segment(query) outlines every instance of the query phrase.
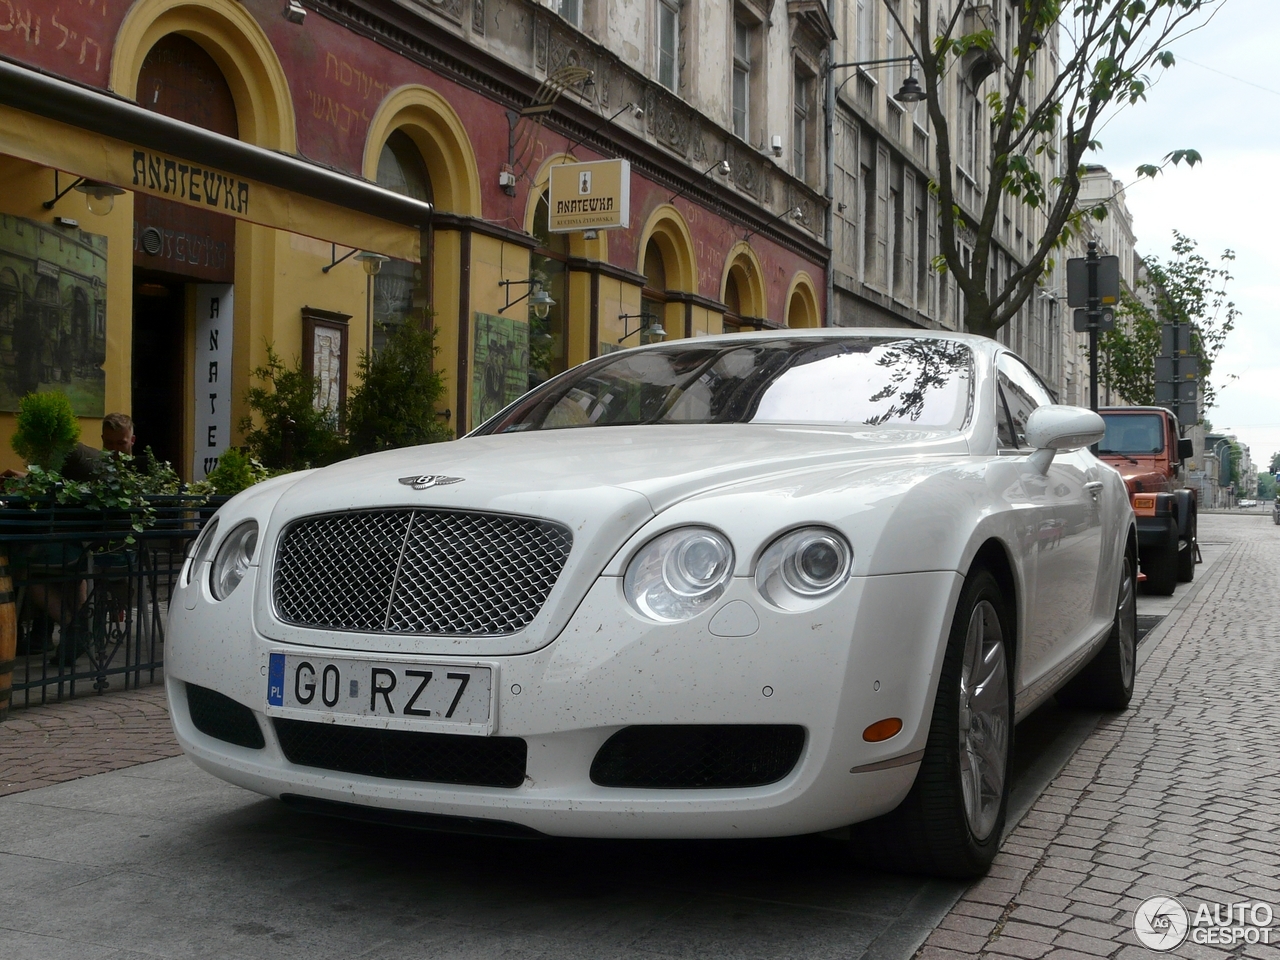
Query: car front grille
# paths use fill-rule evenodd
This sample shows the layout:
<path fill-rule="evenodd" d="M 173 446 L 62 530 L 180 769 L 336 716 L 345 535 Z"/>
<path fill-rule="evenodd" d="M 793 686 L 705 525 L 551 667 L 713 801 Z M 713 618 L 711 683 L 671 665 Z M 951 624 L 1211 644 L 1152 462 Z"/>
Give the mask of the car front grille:
<path fill-rule="evenodd" d="M 293 523 L 282 535 L 275 563 L 273 590 L 276 613 L 284 622 L 301 626 L 374 633 L 493 636 L 514 633 L 526 627 L 540 611 L 566 562 L 573 541 L 569 529 L 545 520 L 496 514 L 409 509 L 351 512 L 313 517 Z"/>
<path fill-rule="evenodd" d="M 613 735 L 598 751 L 590 769 L 591 780 L 600 786 L 663 789 L 699 789 L 755 787 L 777 782 L 789 774 L 799 760 L 806 736 L 803 727 L 792 725 L 654 725 L 628 727 Z"/>
<path fill-rule="evenodd" d="M 429 733 L 273 718 L 273 726 L 285 757 L 293 764 L 340 772 L 396 780 L 510 788 L 518 787 L 524 782 L 527 754 L 527 743 L 521 738 Z"/>

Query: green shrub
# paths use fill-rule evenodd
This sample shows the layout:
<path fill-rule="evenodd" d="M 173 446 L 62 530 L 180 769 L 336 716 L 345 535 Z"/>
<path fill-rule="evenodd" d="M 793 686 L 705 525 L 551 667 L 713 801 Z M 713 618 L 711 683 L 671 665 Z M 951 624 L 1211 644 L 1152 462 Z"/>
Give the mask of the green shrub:
<path fill-rule="evenodd" d="M 238 448 L 231 447 L 227 449 L 219 458 L 217 467 L 207 475 L 206 482 L 214 494 L 221 495 L 234 495 L 255 484 L 272 476 L 272 472 L 259 461 Z"/>
<path fill-rule="evenodd" d="M 244 437 L 249 454 L 268 468 L 275 470 L 294 470 L 326 465 L 345 456 L 344 443 L 338 433 L 338 411 L 314 408 L 320 381 L 303 371 L 299 359 L 292 369 L 288 368 L 268 343 L 266 365 L 251 370 L 251 377 L 262 383 L 247 390 L 246 401 L 252 413 L 242 418 L 239 425 Z"/>
<path fill-rule="evenodd" d="M 80 436 L 80 426 L 67 396 L 61 392 L 28 393 L 21 399 L 16 419 L 17 427 L 11 442 L 13 449 L 30 465 L 36 465 L 47 471 L 60 470 L 69 453 L 75 448 Z"/>
<path fill-rule="evenodd" d="M 358 369 L 359 381 L 348 400 L 346 414 L 348 443 L 353 456 L 385 450 L 452 439 L 452 430 L 436 416 L 436 405 L 445 395 L 445 384 L 442 375 L 433 369 L 437 350 L 433 330 L 410 319 L 389 335 L 382 350 L 374 354 L 361 353 Z"/>

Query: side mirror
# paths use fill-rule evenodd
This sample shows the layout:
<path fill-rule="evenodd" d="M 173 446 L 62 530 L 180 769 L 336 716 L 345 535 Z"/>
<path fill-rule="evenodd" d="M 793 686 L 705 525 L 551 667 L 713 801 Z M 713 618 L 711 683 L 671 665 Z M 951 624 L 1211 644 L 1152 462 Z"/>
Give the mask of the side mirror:
<path fill-rule="evenodd" d="M 1091 445 L 1101 440 L 1105 433 L 1105 423 L 1099 414 L 1083 408 L 1066 405 L 1042 405 L 1034 410 L 1028 418 L 1026 426 L 1026 442 L 1035 449 L 1029 460 L 1042 475 L 1046 473 L 1058 449 L 1074 449 Z"/>
<path fill-rule="evenodd" d="M 1178 439 L 1178 457 L 1180 461 L 1185 461 L 1194 457 L 1194 446 L 1191 438 Z"/>

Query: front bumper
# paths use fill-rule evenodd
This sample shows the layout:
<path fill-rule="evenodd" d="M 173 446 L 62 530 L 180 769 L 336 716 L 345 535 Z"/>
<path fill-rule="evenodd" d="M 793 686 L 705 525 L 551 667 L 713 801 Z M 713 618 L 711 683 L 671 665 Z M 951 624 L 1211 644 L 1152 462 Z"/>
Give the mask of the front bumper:
<path fill-rule="evenodd" d="M 495 671 L 494 736 L 523 738 L 528 747 L 525 782 L 516 788 L 494 788 L 391 780 L 294 765 L 287 760 L 266 710 L 266 664 L 271 652 L 338 654 L 329 635 L 317 649 L 267 640 L 251 628 L 256 569 L 226 602 L 175 595 L 171 610 L 166 671 L 172 721 L 180 744 L 198 765 L 217 776 L 268 796 L 292 795 L 377 808 L 512 823 L 550 835 L 594 837 L 736 837 L 793 835 L 835 828 L 888 812 L 902 801 L 914 780 L 923 748 L 949 621 L 963 578 L 946 571 L 854 579 L 826 605 L 802 614 L 776 612 L 759 601 L 749 580 L 735 580 L 717 609 L 734 600 L 749 603 L 760 621 L 749 637 L 717 637 L 708 630 L 715 610 L 679 625 L 655 625 L 631 613 L 617 578 L 597 580 L 562 634 L 542 649 L 526 655 L 482 658 Z M 590 780 L 591 763 L 605 740 L 623 728 L 642 724 L 797 724 L 805 729 L 805 743 L 797 765 L 782 780 L 761 787 L 701 789 L 603 788 Z M 250 708 L 264 735 L 262 750 L 235 746 L 197 731 L 187 706 L 186 682 L 212 689 Z M 862 730 L 884 717 L 901 717 L 903 730 L 887 742 L 864 742 Z M 370 638 L 360 639 L 358 656 L 370 656 Z M 437 663 L 448 655 L 432 650 L 421 657 Z"/>
<path fill-rule="evenodd" d="M 1168 543 L 1171 528 L 1176 528 L 1176 522 L 1172 516 L 1136 516 L 1137 535 L 1139 551 L 1154 549 L 1163 550 Z"/>

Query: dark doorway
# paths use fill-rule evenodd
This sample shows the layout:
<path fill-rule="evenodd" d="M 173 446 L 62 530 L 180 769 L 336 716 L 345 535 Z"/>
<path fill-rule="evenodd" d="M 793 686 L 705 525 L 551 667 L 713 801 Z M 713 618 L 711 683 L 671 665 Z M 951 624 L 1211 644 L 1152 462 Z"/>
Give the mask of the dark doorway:
<path fill-rule="evenodd" d="M 186 476 L 187 470 L 182 458 L 184 411 L 183 374 L 186 366 L 185 345 L 185 284 L 173 277 L 134 269 L 132 377 L 132 412 L 136 438 L 135 454 L 140 455 L 149 445 L 157 458 L 172 463 L 180 475 Z"/>

